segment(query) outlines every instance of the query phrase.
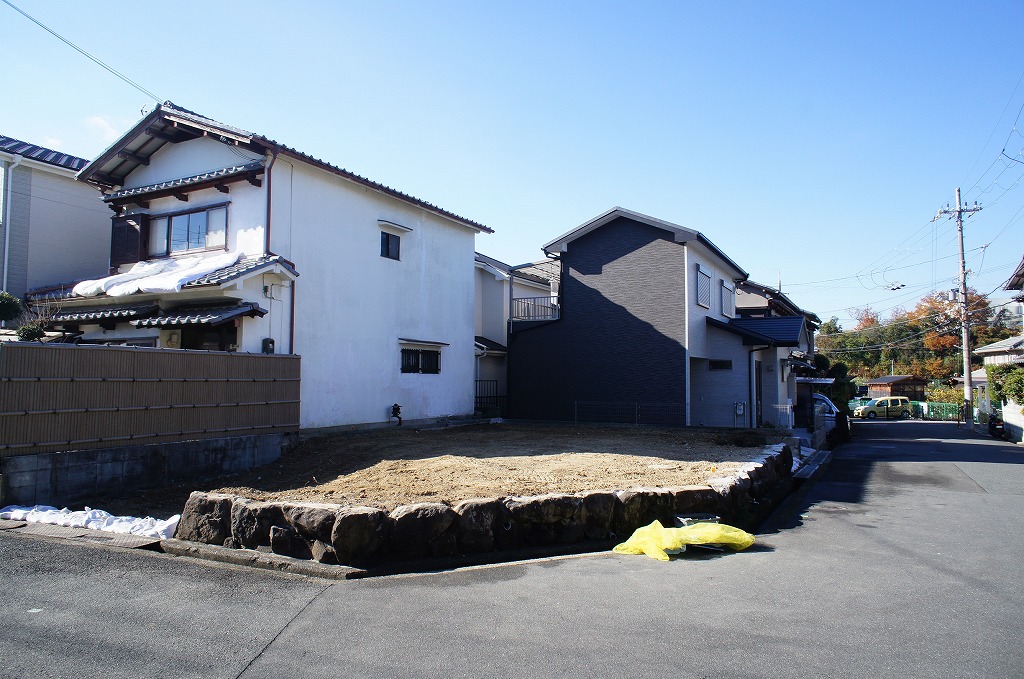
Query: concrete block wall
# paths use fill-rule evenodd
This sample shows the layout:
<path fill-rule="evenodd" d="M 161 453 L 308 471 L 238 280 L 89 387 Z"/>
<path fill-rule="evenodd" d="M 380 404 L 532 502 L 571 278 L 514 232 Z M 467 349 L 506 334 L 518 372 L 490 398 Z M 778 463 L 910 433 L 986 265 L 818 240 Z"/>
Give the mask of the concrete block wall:
<path fill-rule="evenodd" d="M 273 462 L 280 457 L 286 438 L 284 434 L 264 434 L 255 436 L 200 440 L 187 442 L 13 456 L 0 458 L 0 506 L 37 504 L 61 506 L 90 501 L 100 497 L 139 490 L 160 488 L 187 481 L 242 471 Z"/>

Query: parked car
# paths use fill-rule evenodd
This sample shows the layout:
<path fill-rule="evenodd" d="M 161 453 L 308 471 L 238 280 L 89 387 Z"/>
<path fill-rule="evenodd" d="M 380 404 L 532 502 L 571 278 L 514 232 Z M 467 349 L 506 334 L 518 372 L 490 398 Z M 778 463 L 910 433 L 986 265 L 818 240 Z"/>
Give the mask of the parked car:
<path fill-rule="evenodd" d="M 913 414 L 910 399 L 904 396 L 892 396 L 873 399 L 865 404 L 854 409 L 853 416 L 859 418 L 874 419 L 880 415 L 887 418 L 895 417 L 908 418 Z"/>

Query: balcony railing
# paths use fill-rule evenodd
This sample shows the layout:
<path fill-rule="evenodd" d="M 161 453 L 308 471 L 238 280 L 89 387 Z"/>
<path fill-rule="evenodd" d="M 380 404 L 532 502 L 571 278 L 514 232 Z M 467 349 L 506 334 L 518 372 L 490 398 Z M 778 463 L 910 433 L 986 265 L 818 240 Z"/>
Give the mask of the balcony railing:
<path fill-rule="evenodd" d="M 511 321 L 540 321 L 557 320 L 559 316 L 558 298 L 552 296 L 542 297 L 518 298 L 512 300 Z"/>

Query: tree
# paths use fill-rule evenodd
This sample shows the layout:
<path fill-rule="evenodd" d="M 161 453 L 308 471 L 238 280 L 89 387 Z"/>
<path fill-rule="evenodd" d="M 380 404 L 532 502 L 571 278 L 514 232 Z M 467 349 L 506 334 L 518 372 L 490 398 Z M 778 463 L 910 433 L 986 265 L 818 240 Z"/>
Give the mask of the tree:
<path fill-rule="evenodd" d="M 961 324 L 961 306 L 942 292 L 934 292 L 924 297 L 909 311 L 897 307 L 886 320 L 868 306 L 849 311 L 856 321 L 854 329 L 845 332 L 835 317 L 820 327 L 817 345 L 821 352 L 833 358 L 841 358 L 848 366 L 851 374 L 865 379 L 891 373 L 917 375 L 921 377 L 941 380 L 962 374 Z M 986 297 L 973 290 L 968 290 L 968 305 L 970 314 L 972 346 L 979 346 L 1012 336 L 1016 333 L 1009 327 L 1006 314 L 994 313 Z"/>

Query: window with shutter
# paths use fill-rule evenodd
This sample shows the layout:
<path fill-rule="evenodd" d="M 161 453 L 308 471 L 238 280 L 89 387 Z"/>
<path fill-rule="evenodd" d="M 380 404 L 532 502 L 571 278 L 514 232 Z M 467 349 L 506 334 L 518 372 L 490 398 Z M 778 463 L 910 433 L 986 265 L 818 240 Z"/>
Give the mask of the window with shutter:
<path fill-rule="evenodd" d="M 148 215 L 138 214 L 114 217 L 112 221 L 110 261 L 110 270 L 117 270 L 121 265 L 139 262 L 143 252 L 147 249 L 146 244 L 148 233 Z"/>
<path fill-rule="evenodd" d="M 696 304 L 709 309 L 711 305 L 711 282 L 712 278 L 710 272 L 699 264 L 697 266 Z"/>
<path fill-rule="evenodd" d="M 721 306 L 723 315 L 729 317 L 735 317 L 735 299 L 736 295 L 734 286 L 730 286 L 725 280 L 721 280 Z"/>

